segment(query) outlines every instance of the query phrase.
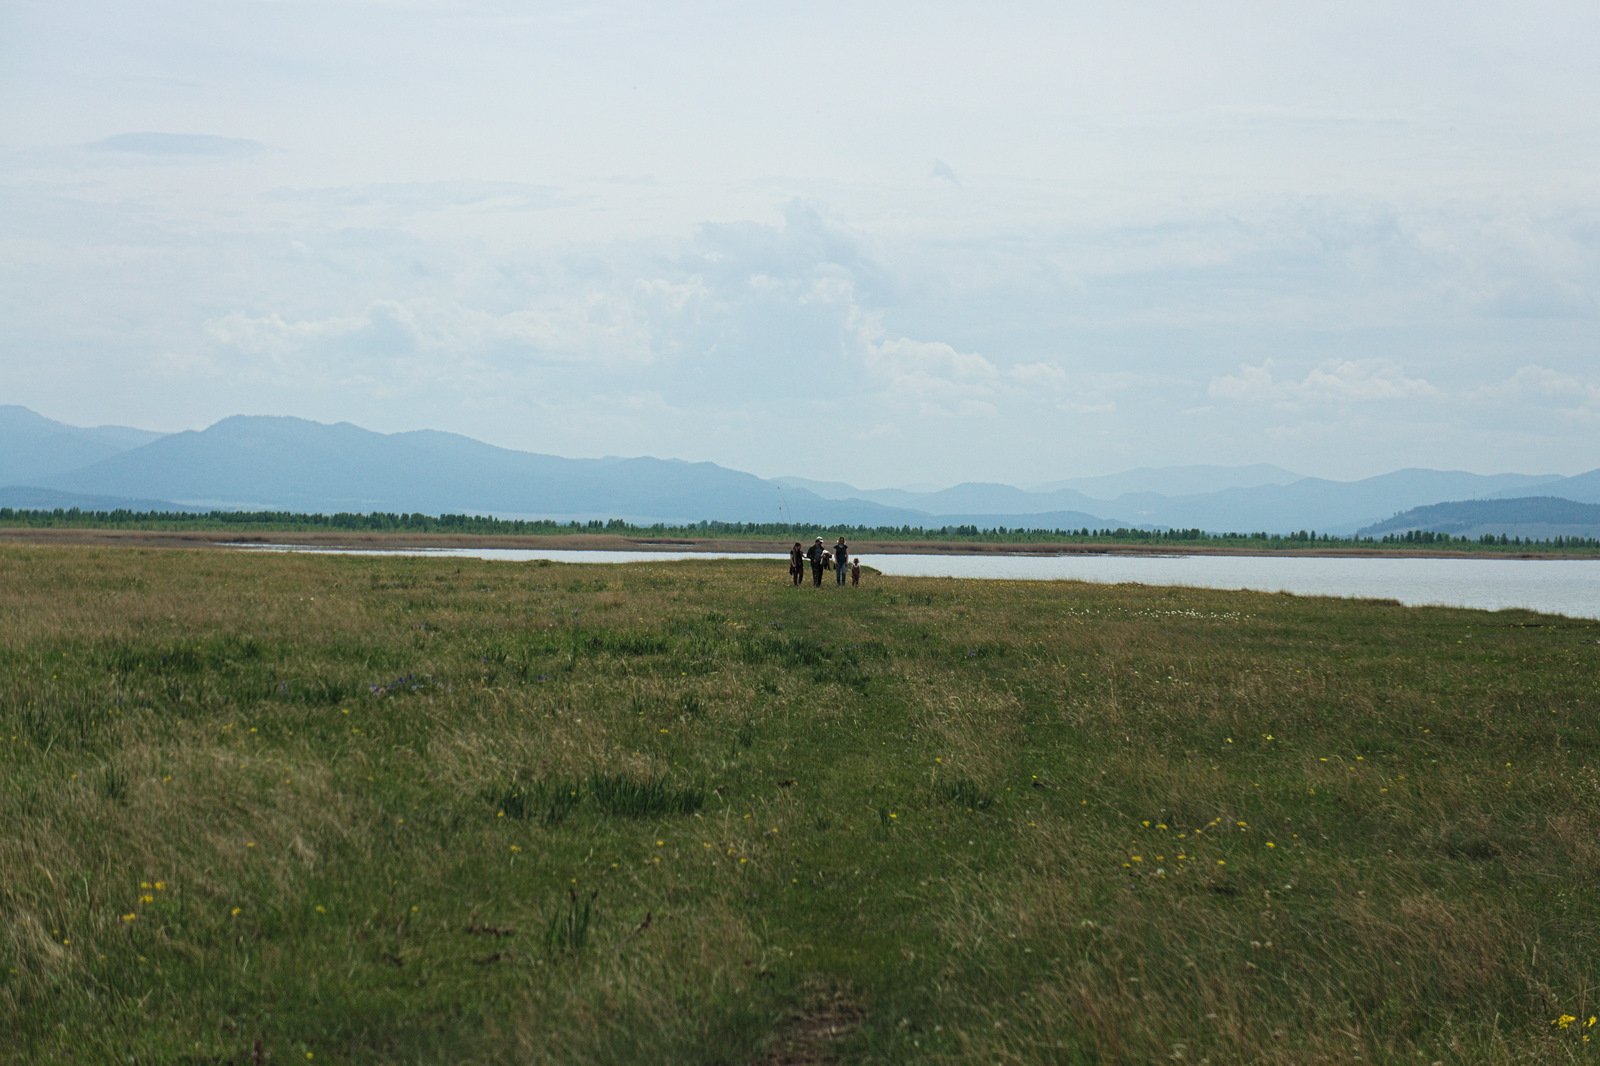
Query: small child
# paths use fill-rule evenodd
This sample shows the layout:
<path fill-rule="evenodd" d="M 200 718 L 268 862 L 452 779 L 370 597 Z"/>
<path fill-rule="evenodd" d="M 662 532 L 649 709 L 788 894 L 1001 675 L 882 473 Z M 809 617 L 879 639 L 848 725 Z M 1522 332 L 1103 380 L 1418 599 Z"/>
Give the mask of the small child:
<path fill-rule="evenodd" d="M 860 561 L 859 556 L 852 559 L 850 563 L 850 575 L 852 587 L 859 586 L 861 570 L 860 569 Z"/>

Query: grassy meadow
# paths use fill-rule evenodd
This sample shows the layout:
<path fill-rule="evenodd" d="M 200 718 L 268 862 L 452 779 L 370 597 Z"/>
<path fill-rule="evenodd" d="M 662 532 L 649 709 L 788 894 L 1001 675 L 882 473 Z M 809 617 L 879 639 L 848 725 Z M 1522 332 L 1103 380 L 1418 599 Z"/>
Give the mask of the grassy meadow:
<path fill-rule="evenodd" d="M 863 588 L 789 588 L 783 562 L 733 561 L 578 565 L 6 545 L 0 549 L 0 1061 L 23 1063 L 1195 1063 L 1600 1063 L 1600 622 L 1206 590 L 866 576 Z"/>

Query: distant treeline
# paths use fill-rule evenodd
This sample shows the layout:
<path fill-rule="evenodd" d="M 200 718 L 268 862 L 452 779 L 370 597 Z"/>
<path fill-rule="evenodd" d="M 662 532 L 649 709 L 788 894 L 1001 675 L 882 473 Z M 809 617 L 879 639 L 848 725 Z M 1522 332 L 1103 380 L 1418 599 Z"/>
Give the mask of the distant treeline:
<path fill-rule="evenodd" d="M 723 539 L 772 539 L 779 542 L 842 534 L 858 543 L 911 540 L 1015 544 L 1140 544 L 1251 548 L 1256 550 L 1391 546 L 1399 550 L 1418 548 L 1515 552 L 1519 550 L 1600 550 L 1600 538 L 1573 536 L 1538 538 L 1489 534 L 1472 537 L 1416 530 L 1373 537 L 1348 537 L 1306 530 L 1283 533 L 1208 533 L 1198 529 L 983 527 L 969 524 L 936 526 L 870 526 L 708 521 L 685 524 L 636 525 L 621 519 L 574 521 L 500 519 L 481 515 L 371 512 L 363 513 L 312 514 L 281 511 L 160 512 L 156 511 L 0 508 L 0 525 L 29 528 L 104 528 L 159 531 L 353 532 L 530 536 L 605 533 L 628 537 Z"/>

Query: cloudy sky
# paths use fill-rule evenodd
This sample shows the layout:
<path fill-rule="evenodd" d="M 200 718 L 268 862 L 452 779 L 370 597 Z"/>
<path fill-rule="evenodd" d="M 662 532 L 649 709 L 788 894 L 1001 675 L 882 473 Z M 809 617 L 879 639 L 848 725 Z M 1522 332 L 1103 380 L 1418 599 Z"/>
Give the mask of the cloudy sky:
<path fill-rule="evenodd" d="M 1410 466 L 1571 474 L 1600 464 L 1600 4 L 1573 2 L 1086 3 L 768 2 L 576 3 L 548 0 L 5 0 L 0 22 L 0 399 L 72 423 L 196 429 L 234 413 L 286 414 L 389 431 L 437 427 L 509 447 L 572 456 L 652 454 L 885 487 L 987 480 L 1026 484 L 1150 465 L 1268 463 L 1344 480 Z"/>

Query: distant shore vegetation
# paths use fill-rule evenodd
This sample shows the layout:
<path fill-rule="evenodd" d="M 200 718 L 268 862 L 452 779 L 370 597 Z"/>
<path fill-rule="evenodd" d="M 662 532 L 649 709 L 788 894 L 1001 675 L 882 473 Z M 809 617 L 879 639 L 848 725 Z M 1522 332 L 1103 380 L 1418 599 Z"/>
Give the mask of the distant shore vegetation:
<path fill-rule="evenodd" d="M 1285 532 L 1210 532 L 1195 528 L 1074 528 L 955 525 L 921 526 L 907 525 L 873 526 L 822 523 L 701 521 L 690 523 L 636 524 L 620 518 L 559 521 L 552 519 L 509 519 L 482 515 L 376 512 L 305 513 L 277 510 L 184 512 L 60 508 L 48 510 L 0 507 L 0 526 L 18 528 L 113 529 L 152 531 L 340 532 L 483 536 L 566 536 L 596 534 L 637 538 L 747 541 L 757 539 L 790 540 L 813 529 L 861 543 L 917 541 L 958 544 L 1071 545 L 1168 545 L 1195 549 L 1300 550 L 1370 550 L 1374 549 L 1489 552 L 1600 552 L 1600 538 L 1569 535 L 1538 537 L 1488 533 L 1472 536 L 1425 530 L 1392 532 L 1377 536 L 1342 535 L 1304 529 Z"/>

